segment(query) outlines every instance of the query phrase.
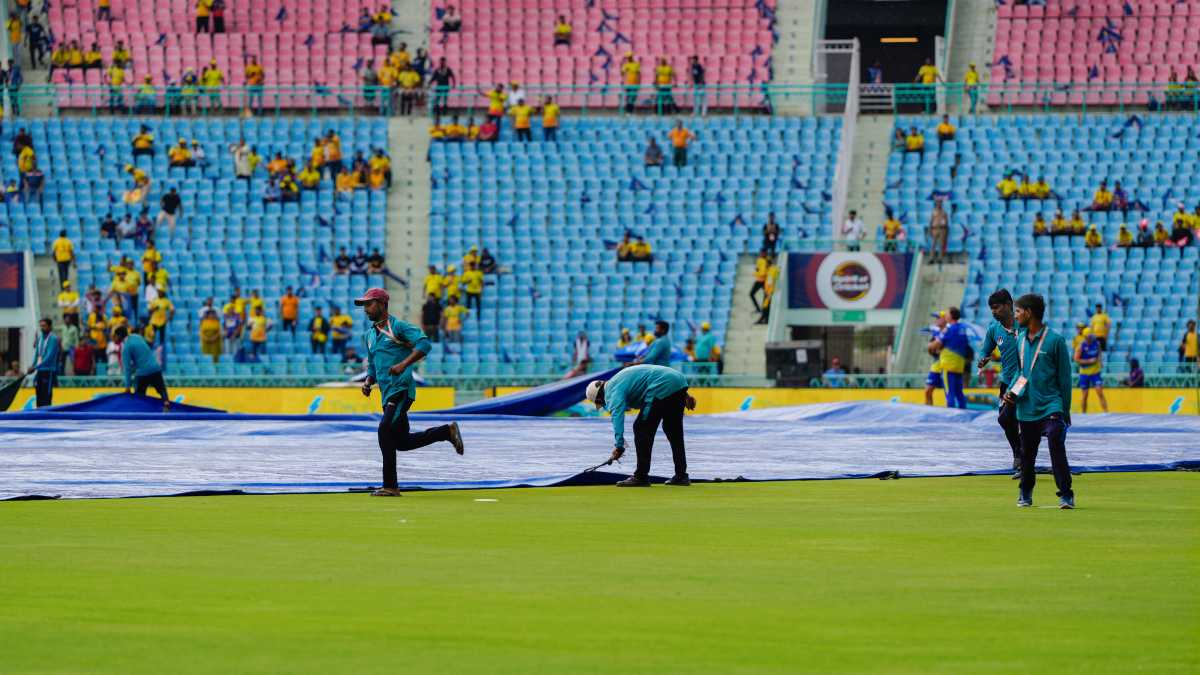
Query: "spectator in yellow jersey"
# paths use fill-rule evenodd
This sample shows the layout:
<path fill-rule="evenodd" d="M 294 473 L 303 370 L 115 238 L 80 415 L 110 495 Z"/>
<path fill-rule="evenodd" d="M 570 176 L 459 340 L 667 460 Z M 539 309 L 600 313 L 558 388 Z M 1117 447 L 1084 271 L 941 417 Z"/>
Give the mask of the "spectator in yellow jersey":
<path fill-rule="evenodd" d="M 351 330 L 353 326 L 353 319 L 348 315 L 341 311 L 339 307 L 333 306 L 330 317 L 332 354 L 340 357 L 345 352 L 345 348 L 352 335 Z"/>
<path fill-rule="evenodd" d="M 250 56 L 250 63 L 245 66 L 244 71 L 244 79 L 247 87 L 248 99 L 248 105 L 256 111 L 261 111 L 263 98 L 263 90 L 265 82 L 265 72 L 263 68 L 257 61 L 256 57 Z"/>
<path fill-rule="evenodd" d="M 392 183 L 392 173 L 390 159 L 382 149 L 376 149 L 368 162 L 370 180 L 369 182 L 373 189 L 390 188 Z"/>
<path fill-rule="evenodd" d="M 1035 216 L 1032 227 L 1034 237 L 1041 236 L 1049 235 L 1049 228 L 1041 212 L 1038 212 Z"/>
<path fill-rule="evenodd" d="M 757 297 L 757 293 L 765 289 L 765 285 L 767 274 L 770 264 L 770 257 L 766 249 L 761 249 L 755 261 L 754 282 L 750 291 L 749 295 L 754 305 L 756 311 L 761 312 L 761 304 Z"/>
<path fill-rule="evenodd" d="M 484 283 L 484 275 L 478 268 L 477 261 L 472 261 L 466 264 L 464 272 L 461 277 L 461 281 L 466 295 L 466 307 L 468 311 L 474 306 L 477 318 L 481 316 L 481 301 Z"/>
<path fill-rule="evenodd" d="M 422 78 L 407 62 L 400 71 L 397 80 L 400 90 L 400 115 L 411 115 L 422 92 Z"/>
<path fill-rule="evenodd" d="M 633 343 L 633 337 L 629 328 L 621 328 L 620 335 L 616 345 L 619 350 Z"/>
<path fill-rule="evenodd" d="M 146 172 L 131 164 L 127 164 L 124 169 L 131 179 L 131 188 L 124 193 L 123 199 L 126 204 L 136 204 L 141 203 L 149 192 L 151 184 L 150 178 Z"/>
<path fill-rule="evenodd" d="M 269 177 L 277 178 L 283 175 L 288 169 L 287 161 L 280 152 L 277 152 L 274 157 L 267 164 L 267 172 Z"/>
<path fill-rule="evenodd" d="M 1034 198 L 1035 184 L 1029 176 L 1026 174 L 1022 176 L 1018 189 L 1018 194 L 1021 199 L 1030 199 Z"/>
<path fill-rule="evenodd" d="M 1108 314 L 1104 312 L 1102 303 L 1097 303 L 1090 319 L 1089 326 L 1091 330 L 1099 342 L 1102 351 L 1107 351 L 1107 338 L 1112 327 L 1112 321 Z"/>
<path fill-rule="evenodd" d="M 633 113 L 637 102 L 638 91 L 641 83 L 641 64 L 635 57 L 632 51 L 626 51 L 620 69 L 624 86 L 625 101 L 624 112 Z"/>
<path fill-rule="evenodd" d="M 764 324 L 768 323 L 770 308 L 780 272 L 775 256 L 771 256 L 767 270 L 764 288 L 764 298 L 762 304 L 760 319 L 755 323 Z"/>
<path fill-rule="evenodd" d="M 1094 223 L 1088 227 L 1085 236 L 1085 246 L 1088 248 L 1099 248 L 1103 246 L 1103 238 Z"/>
<path fill-rule="evenodd" d="M 1180 360 L 1185 363 L 1196 364 L 1200 359 L 1200 341 L 1198 341 L 1197 324 L 1196 320 L 1189 320 L 1186 325 L 1185 332 L 1180 342 L 1178 352 L 1179 350 Z"/>
<path fill-rule="evenodd" d="M 943 81 L 939 71 L 930 58 L 926 58 L 923 64 L 919 69 L 913 81 L 924 86 L 924 104 L 926 112 L 932 111 L 935 106 L 935 88 L 937 83 Z"/>
<path fill-rule="evenodd" d="M 279 180 L 280 200 L 285 203 L 290 202 L 299 202 L 300 198 L 300 189 L 294 177 L 289 173 L 282 176 Z"/>
<path fill-rule="evenodd" d="M 78 41 L 72 40 L 69 44 L 67 51 L 67 67 L 73 69 L 81 69 L 83 66 L 83 52 Z"/>
<path fill-rule="evenodd" d="M 166 345 L 167 324 L 174 318 L 175 312 L 175 308 L 172 302 L 167 298 L 166 294 L 161 294 L 148 308 L 151 313 L 150 321 L 150 325 L 154 327 L 154 334 L 156 339 L 159 344 Z"/>
<path fill-rule="evenodd" d="M 475 141 L 478 139 L 481 129 L 480 125 L 476 124 L 474 118 L 470 118 L 467 125 L 467 141 Z"/>
<path fill-rule="evenodd" d="M 1086 224 L 1079 210 L 1075 209 L 1073 212 L 1072 217 L 1069 223 L 1069 233 L 1075 235 L 1083 235 L 1086 230 Z"/>
<path fill-rule="evenodd" d="M 950 122 L 948 115 L 943 115 L 942 119 L 936 128 L 936 131 L 939 142 L 939 154 L 942 150 L 946 142 L 955 140 L 957 128 Z"/>
<path fill-rule="evenodd" d="M 553 45 L 557 47 L 561 45 L 570 46 L 572 42 L 573 30 L 572 26 L 568 21 L 564 15 L 559 15 L 554 30 L 554 36 Z"/>
<path fill-rule="evenodd" d="M 560 106 L 553 101 L 552 97 L 546 96 L 541 109 L 544 141 L 551 142 L 556 142 L 556 136 L 559 125 Z"/>
<path fill-rule="evenodd" d="M 319 186 L 321 176 L 319 168 L 310 163 L 301 170 L 298 176 L 301 189 L 306 190 L 316 190 Z"/>
<path fill-rule="evenodd" d="M 466 254 L 462 257 L 462 262 L 465 270 L 472 265 L 478 266 L 480 259 L 477 246 L 471 246 Z"/>
<path fill-rule="evenodd" d="M 1111 209 L 1114 197 L 1113 193 L 1108 190 L 1106 181 L 1102 180 L 1098 188 L 1094 194 L 1092 204 L 1085 210 L 1096 211 L 1107 211 Z"/>
<path fill-rule="evenodd" d="M 1010 201 L 1019 197 L 1019 185 L 1015 178 L 1013 173 L 1008 173 L 995 185 L 1000 198 L 1006 201 Z"/>
<path fill-rule="evenodd" d="M 522 142 L 529 142 L 532 140 L 531 125 L 531 118 L 533 114 L 533 108 L 523 101 L 511 107 L 509 114 L 513 116 L 514 120 L 514 127 L 517 139 Z"/>
<path fill-rule="evenodd" d="M 191 152 L 185 140 L 186 139 L 180 138 L 176 146 L 172 146 L 168 152 L 169 164 L 170 167 L 180 167 L 187 168 L 195 165 Z"/>
<path fill-rule="evenodd" d="M 328 320 L 322 314 L 322 310 L 319 306 L 314 308 L 314 315 L 309 324 L 310 340 L 311 353 L 315 354 L 324 354 L 329 335 L 330 326 Z"/>
<path fill-rule="evenodd" d="M 209 109 L 218 110 L 222 107 L 220 95 L 220 90 L 224 82 L 225 76 L 223 72 L 218 66 L 216 60 L 210 60 L 209 66 L 202 70 L 201 77 L 201 84 L 207 92 Z"/>
<path fill-rule="evenodd" d="M 100 70 L 103 66 L 103 57 L 98 43 L 93 43 L 91 47 L 83 54 L 84 62 L 83 69 L 93 69 Z"/>
<path fill-rule="evenodd" d="M 70 277 L 70 267 L 75 261 L 75 255 L 72 241 L 68 238 L 66 229 L 59 231 L 58 237 L 54 240 L 51 246 L 52 253 L 58 270 L 58 278 L 60 282 L 68 281 Z"/>
<path fill-rule="evenodd" d="M 898 250 L 898 242 L 904 237 L 904 232 L 902 224 L 894 215 L 893 211 L 889 208 L 886 213 L 886 218 L 883 227 L 885 240 L 884 247 L 884 252 L 894 252 Z"/>
<path fill-rule="evenodd" d="M 1132 232 L 1128 229 L 1127 224 L 1121 222 L 1118 232 L 1116 246 L 1120 248 L 1129 248 L 1133 246 L 1134 240 Z"/>
<path fill-rule="evenodd" d="M 656 104 L 658 114 L 674 114 L 679 111 L 673 97 L 673 86 L 675 82 L 675 73 L 667 58 L 662 57 L 655 68 Z"/>
<path fill-rule="evenodd" d="M 1078 347 L 1079 344 L 1085 339 L 1084 332 L 1087 327 L 1085 323 L 1079 321 L 1076 325 L 1076 333 L 1073 337 L 1071 350 L 1073 354 Z"/>
<path fill-rule="evenodd" d="M 461 124 L 458 117 L 454 116 L 449 124 L 443 125 L 442 130 L 444 140 L 448 142 L 464 142 L 468 135 L 468 128 Z"/>
<path fill-rule="evenodd" d="M 1169 239 L 1169 232 L 1166 230 L 1162 221 L 1157 221 L 1153 236 L 1153 241 L 1156 246 L 1165 246 Z"/>
<path fill-rule="evenodd" d="M 222 327 L 216 311 L 210 308 L 205 313 L 200 322 L 199 331 L 201 346 L 201 353 L 211 357 L 213 363 L 218 363 L 222 350 Z"/>
<path fill-rule="evenodd" d="M 214 0 L 195 0 L 195 15 L 196 33 L 206 33 L 210 32 L 210 21 Z"/>
<path fill-rule="evenodd" d="M 1173 228 L 1189 228 L 1191 224 L 1191 215 L 1187 213 L 1183 202 L 1179 202 L 1177 205 L 1177 210 L 1172 217 L 1172 222 Z"/>
<path fill-rule="evenodd" d="M 143 271 L 148 281 L 153 278 L 153 274 L 158 265 L 162 264 L 163 258 L 161 253 L 156 247 L 153 239 L 149 239 L 141 259 Z"/>
<path fill-rule="evenodd" d="M 619 262 L 628 261 L 632 261 L 632 249 L 633 245 L 632 234 L 628 231 L 626 231 L 622 239 L 617 245 L 616 250 L 617 259 Z"/>
<path fill-rule="evenodd" d="M 112 51 L 110 62 L 123 68 L 127 67 L 132 64 L 130 51 L 126 46 L 122 40 L 118 40 Z"/>
<path fill-rule="evenodd" d="M 444 294 L 443 279 L 436 266 L 430 265 L 426 276 L 423 283 L 423 287 L 425 296 L 434 296 L 440 300 Z"/>
<path fill-rule="evenodd" d="M 924 158 L 925 148 L 925 138 L 918 128 L 914 126 L 910 128 L 909 132 L 905 137 L 905 154 L 915 153 L 920 154 L 922 163 Z"/>
<path fill-rule="evenodd" d="M 979 74 L 974 63 L 970 63 L 967 71 L 964 76 L 964 89 L 968 96 L 970 101 L 970 113 L 975 115 L 977 106 L 979 85 L 980 78 Z"/>
<path fill-rule="evenodd" d="M 357 186 L 357 182 L 354 174 L 348 168 L 344 168 L 337 175 L 335 182 L 335 188 L 338 193 L 345 195 L 353 193 Z"/>
<path fill-rule="evenodd" d="M 636 262 L 653 262 L 652 246 L 640 236 L 637 236 L 630 248 L 630 258 Z"/>
<path fill-rule="evenodd" d="M 332 175 L 340 173 L 343 166 L 343 156 L 340 136 L 330 128 L 325 135 L 323 144 L 324 158 L 325 165 L 329 167 Z"/>
<path fill-rule="evenodd" d="M 1030 193 L 1031 198 L 1039 200 L 1045 200 L 1051 197 L 1052 190 L 1048 183 L 1045 181 L 1044 177 L 1039 177 L 1037 182 L 1033 183 Z"/>
<path fill-rule="evenodd" d="M 454 342 L 462 344 L 462 336 L 463 318 L 467 311 L 465 307 L 458 303 L 458 295 L 451 295 L 448 299 L 447 304 L 443 309 L 441 318 L 443 335 L 446 342 L 449 343 Z"/>
<path fill-rule="evenodd" d="M 61 282 L 61 290 L 57 297 L 57 306 L 64 317 L 68 315 L 78 315 L 80 302 L 79 294 L 73 290 L 72 285 L 69 279 L 66 279 Z"/>
<path fill-rule="evenodd" d="M 447 298 L 460 298 L 459 279 L 457 274 L 455 265 L 448 265 L 446 271 L 442 276 L 442 286 Z"/>
<path fill-rule="evenodd" d="M 487 115 L 488 119 L 495 122 L 497 126 L 497 139 L 499 136 L 499 127 L 505 112 L 505 106 L 509 95 L 505 91 L 503 83 L 499 83 L 491 90 L 486 92 L 480 91 L 488 100 Z"/>

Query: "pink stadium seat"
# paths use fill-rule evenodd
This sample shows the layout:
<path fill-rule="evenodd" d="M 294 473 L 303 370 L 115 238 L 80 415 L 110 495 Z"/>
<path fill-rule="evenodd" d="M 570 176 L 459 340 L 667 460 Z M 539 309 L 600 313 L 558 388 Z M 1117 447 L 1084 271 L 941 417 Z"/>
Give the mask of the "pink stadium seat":
<path fill-rule="evenodd" d="M 1145 83 L 1149 85 L 1163 85 L 1173 70 L 1183 76 L 1187 66 L 1196 63 L 1200 33 L 1200 3 L 1171 0 L 1144 0 L 1133 3 L 1134 15 L 1125 16 L 1123 0 L 1095 0 L 1091 2 L 1068 2 L 1049 0 L 1045 7 L 1006 4 L 998 6 L 993 62 L 1007 56 L 1011 60 L 1014 76 L 1009 83 L 1045 80 L 1086 83 L 1090 68 L 1098 68 L 1100 76 L 1091 80 L 1095 84 L 1120 83 Z M 1078 103 L 1082 98 L 1091 103 L 1116 104 L 1120 99 L 1145 101 L 1148 94 L 1161 94 L 1162 86 L 1148 86 L 1139 90 L 1092 89 L 1085 94 L 1053 97 L 1054 103 Z M 1122 37 L 1115 53 L 1107 53 L 1098 36 L 1111 21 Z M 1026 101 L 1030 95 L 1001 94 L 994 89 L 988 98 L 992 103 Z M 1005 83 L 1005 68 L 994 66 L 991 81 L 998 84 Z"/>

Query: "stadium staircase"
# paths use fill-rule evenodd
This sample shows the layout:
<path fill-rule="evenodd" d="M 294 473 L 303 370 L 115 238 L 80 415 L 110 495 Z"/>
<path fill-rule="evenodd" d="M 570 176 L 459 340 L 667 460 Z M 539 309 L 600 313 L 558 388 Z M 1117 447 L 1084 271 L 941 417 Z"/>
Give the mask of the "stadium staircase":
<path fill-rule="evenodd" d="M 912 285 L 913 293 L 909 299 L 904 324 L 901 328 L 899 346 L 893 372 L 904 373 L 919 373 L 927 370 L 931 362 L 926 350 L 929 335 L 920 331 L 931 323 L 933 313 L 961 303 L 966 284 L 967 266 L 966 262 L 930 263 L 922 253 L 919 258 L 917 282 Z"/>
<path fill-rule="evenodd" d="M 386 258 L 391 271 L 408 282 L 407 289 L 393 279 L 388 280 L 388 289 L 393 298 L 393 314 L 411 320 L 417 320 L 422 302 L 421 289 L 429 252 L 430 165 L 428 159 L 429 147 L 428 120 L 422 116 L 389 119 L 389 149 L 393 167 L 393 185 L 387 213 L 388 231 Z"/>
<path fill-rule="evenodd" d="M 826 0 L 780 0 L 776 4 L 776 31 L 778 38 L 773 50 L 775 81 L 790 84 L 811 84 L 813 80 L 812 72 L 813 48 L 815 33 L 814 25 L 818 11 L 818 5 L 824 5 Z M 781 112 L 791 112 L 786 100 L 780 104 Z"/>
<path fill-rule="evenodd" d="M 996 12 L 994 3 L 969 0 L 956 0 L 955 5 L 950 59 L 947 67 L 946 80 L 953 83 L 961 83 L 970 64 L 975 63 L 982 81 L 988 81 L 990 77 L 990 69 L 988 65 L 992 58 L 994 47 L 996 27 Z M 982 95 L 977 110 L 981 111 L 986 107 Z"/>
<path fill-rule="evenodd" d="M 61 281 L 58 276 L 57 268 L 52 255 L 34 255 L 34 276 L 37 286 L 38 310 L 40 317 L 53 317 L 55 326 L 60 325 L 61 313 L 57 307 L 57 296 L 61 289 Z"/>
<path fill-rule="evenodd" d="M 884 222 L 884 209 L 881 197 L 885 187 L 887 158 L 890 152 L 890 137 L 893 127 L 893 118 L 889 115 L 864 115 L 857 118 L 853 156 L 846 210 L 856 209 L 864 223 L 865 249 L 870 250 L 877 230 Z M 840 214 L 839 225 L 841 220 L 847 214 Z"/>
<path fill-rule="evenodd" d="M 754 282 L 755 262 L 756 256 L 752 254 L 744 254 L 739 257 L 728 326 L 726 332 L 724 357 L 725 363 L 724 373 L 728 375 L 747 375 L 761 377 L 766 375 L 766 354 L 764 346 L 766 342 L 768 325 L 755 323 L 760 317 L 748 296 Z"/>

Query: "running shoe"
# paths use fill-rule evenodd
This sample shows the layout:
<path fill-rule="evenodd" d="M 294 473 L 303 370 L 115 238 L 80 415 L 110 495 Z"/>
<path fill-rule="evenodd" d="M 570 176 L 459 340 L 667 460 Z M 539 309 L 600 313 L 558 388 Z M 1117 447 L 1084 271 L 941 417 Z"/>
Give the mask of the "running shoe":
<path fill-rule="evenodd" d="M 1075 501 L 1073 496 L 1068 497 L 1061 497 L 1059 503 L 1059 508 L 1064 510 L 1071 509 L 1075 509 Z"/>
<path fill-rule="evenodd" d="M 665 482 L 666 485 L 675 486 L 690 486 L 691 484 L 688 474 L 677 474 Z"/>
<path fill-rule="evenodd" d="M 457 454 L 462 455 L 464 454 L 464 447 L 460 431 L 457 422 L 452 422 L 449 426 L 449 441 L 454 447 Z"/>
<path fill-rule="evenodd" d="M 639 477 L 634 474 L 626 479 L 616 483 L 616 486 L 621 487 L 650 487 L 651 485 L 650 481 L 646 478 Z"/>
<path fill-rule="evenodd" d="M 372 496 L 385 497 L 401 497 L 402 495 L 401 491 L 397 488 L 379 488 L 371 493 Z"/>
<path fill-rule="evenodd" d="M 1017 504 L 1018 507 L 1030 507 L 1033 505 L 1032 494 L 1021 492 L 1018 497 Z"/>

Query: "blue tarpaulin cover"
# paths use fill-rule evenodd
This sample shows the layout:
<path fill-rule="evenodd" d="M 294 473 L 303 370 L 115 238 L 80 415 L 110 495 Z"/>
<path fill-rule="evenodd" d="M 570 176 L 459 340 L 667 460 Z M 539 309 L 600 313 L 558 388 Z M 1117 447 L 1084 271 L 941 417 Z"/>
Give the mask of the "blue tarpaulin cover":
<path fill-rule="evenodd" d="M 213 413 L 160 413 L 32 412 L 0 415 L 0 498 L 39 494 L 85 497 L 164 495 L 200 490 L 243 490 L 249 492 L 326 492 L 368 487 L 380 483 L 380 459 L 375 434 L 377 415 L 266 416 Z M 690 473 L 694 479 L 790 480 L 865 477 L 893 471 L 903 476 L 939 476 L 1005 472 L 1012 456 L 993 412 L 938 408 L 886 402 L 846 402 L 686 417 L 685 425 Z M 538 418 L 485 415 L 414 414 L 414 429 L 458 418 L 468 451 L 461 458 L 445 443 L 397 455 L 401 486 L 435 489 L 558 485 L 613 482 L 614 475 L 579 472 L 607 458 L 612 446 L 611 422 L 606 418 Z M 1200 416 L 1076 415 L 1066 443 L 1073 467 L 1080 471 L 1166 470 L 1200 466 Z M 669 448 L 661 433 L 655 445 L 654 475 L 670 474 Z M 632 456 L 614 471 L 632 471 Z M 1043 445 L 1040 465 L 1049 462 Z"/>

